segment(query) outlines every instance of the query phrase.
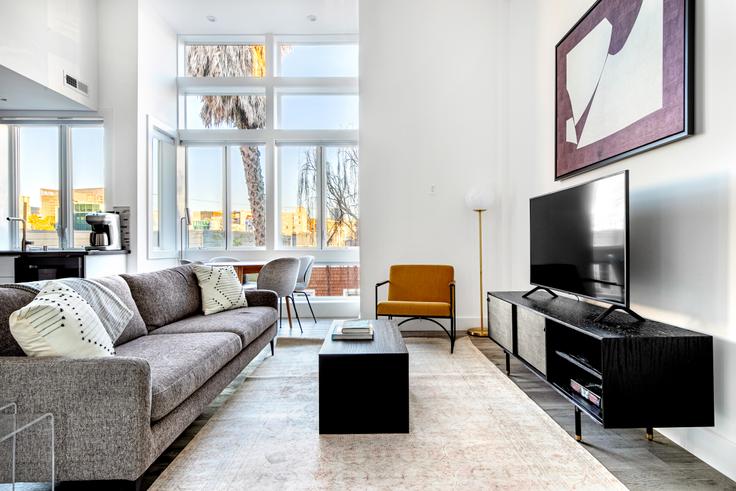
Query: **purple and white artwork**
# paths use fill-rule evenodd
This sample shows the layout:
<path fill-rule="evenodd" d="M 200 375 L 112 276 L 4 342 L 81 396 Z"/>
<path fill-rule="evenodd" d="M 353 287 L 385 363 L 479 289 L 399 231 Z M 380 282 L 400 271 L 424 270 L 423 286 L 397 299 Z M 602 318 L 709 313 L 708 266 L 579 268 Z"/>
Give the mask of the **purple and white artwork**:
<path fill-rule="evenodd" d="M 690 0 L 599 0 L 556 47 L 556 179 L 564 178 L 686 136 L 692 132 L 690 65 L 691 19 Z"/>

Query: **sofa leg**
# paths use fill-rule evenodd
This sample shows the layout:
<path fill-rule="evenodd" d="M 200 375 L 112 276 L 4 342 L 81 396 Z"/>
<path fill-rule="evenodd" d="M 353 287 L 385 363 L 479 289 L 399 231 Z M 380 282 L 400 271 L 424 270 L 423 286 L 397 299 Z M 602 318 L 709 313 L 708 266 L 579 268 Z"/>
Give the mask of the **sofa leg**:
<path fill-rule="evenodd" d="M 270 342 L 271 355 L 274 356 L 275 346 L 274 340 L 273 338 Z"/>

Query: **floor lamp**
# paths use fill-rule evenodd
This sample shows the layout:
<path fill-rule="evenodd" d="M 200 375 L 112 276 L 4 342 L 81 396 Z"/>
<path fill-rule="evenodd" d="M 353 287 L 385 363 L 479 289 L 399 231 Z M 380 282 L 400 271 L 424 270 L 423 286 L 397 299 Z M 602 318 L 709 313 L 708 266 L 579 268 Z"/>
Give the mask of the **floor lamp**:
<path fill-rule="evenodd" d="M 479 258 L 479 285 L 480 327 L 474 327 L 467 330 L 467 335 L 482 337 L 488 336 L 488 331 L 484 322 L 483 293 L 483 233 L 482 228 L 483 214 L 490 207 L 491 199 L 487 193 L 479 189 L 473 189 L 467 193 L 465 199 L 467 207 L 477 213 L 478 219 Z"/>

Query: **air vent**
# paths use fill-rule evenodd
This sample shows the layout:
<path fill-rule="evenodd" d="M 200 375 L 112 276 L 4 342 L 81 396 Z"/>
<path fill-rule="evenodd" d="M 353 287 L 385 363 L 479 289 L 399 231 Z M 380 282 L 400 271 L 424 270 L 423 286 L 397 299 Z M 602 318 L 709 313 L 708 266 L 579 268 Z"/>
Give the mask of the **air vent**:
<path fill-rule="evenodd" d="M 64 81 L 66 85 L 73 88 L 84 95 L 88 95 L 88 85 L 80 81 L 74 77 L 68 74 L 64 74 Z"/>

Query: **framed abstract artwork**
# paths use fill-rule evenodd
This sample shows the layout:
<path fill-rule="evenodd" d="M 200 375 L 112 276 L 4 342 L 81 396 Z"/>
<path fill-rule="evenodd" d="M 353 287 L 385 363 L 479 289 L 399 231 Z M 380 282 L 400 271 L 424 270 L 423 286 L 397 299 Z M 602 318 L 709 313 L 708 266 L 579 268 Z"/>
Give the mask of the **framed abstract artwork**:
<path fill-rule="evenodd" d="M 694 0 L 598 0 L 556 46 L 556 111 L 555 180 L 563 179 L 680 139 L 693 134 L 693 76 Z"/>

